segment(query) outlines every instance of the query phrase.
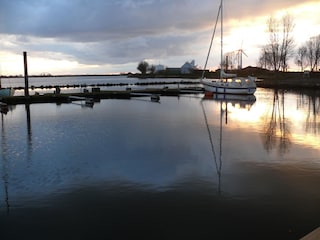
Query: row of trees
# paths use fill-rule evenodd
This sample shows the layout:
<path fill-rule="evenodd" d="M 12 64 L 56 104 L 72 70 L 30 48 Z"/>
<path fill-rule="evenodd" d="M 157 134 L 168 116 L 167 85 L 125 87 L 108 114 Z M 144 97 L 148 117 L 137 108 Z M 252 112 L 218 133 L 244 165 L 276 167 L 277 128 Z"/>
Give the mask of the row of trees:
<path fill-rule="evenodd" d="M 295 62 L 299 67 L 300 65 L 301 71 L 303 71 L 309 66 L 311 71 L 317 71 L 318 68 L 320 63 L 320 35 L 319 35 L 309 39 L 305 44 L 299 47 L 296 58 L 295 57 Z"/>
<path fill-rule="evenodd" d="M 311 38 L 301 46 L 295 52 L 295 46 L 293 34 L 294 27 L 294 23 L 293 19 L 291 15 L 287 14 L 279 20 L 271 16 L 267 22 L 267 30 L 269 34 L 269 39 L 267 44 L 262 48 L 258 63 L 260 67 L 276 71 L 287 71 L 289 67 L 288 63 L 290 58 L 295 57 L 295 62 L 301 69 L 303 72 L 306 68 L 310 68 L 311 71 L 316 71 L 320 63 L 320 35 Z"/>
<path fill-rule="evenodd" d="M 268 30 L 269 36 L 269 41 L 267 45 L 262 48 L 261 54 L 259 60 L 259 66 L 276 71 L 282 70 L 283 71 L 287 71 L 288 67 L 288 61 L 294 52 L 294 43 L 293 32 L 294 26 L 293 19 L 290 15 L 286 15 L 280 20 L 278 20 L 273 17 L 270 17 L 267 23 Z"/>

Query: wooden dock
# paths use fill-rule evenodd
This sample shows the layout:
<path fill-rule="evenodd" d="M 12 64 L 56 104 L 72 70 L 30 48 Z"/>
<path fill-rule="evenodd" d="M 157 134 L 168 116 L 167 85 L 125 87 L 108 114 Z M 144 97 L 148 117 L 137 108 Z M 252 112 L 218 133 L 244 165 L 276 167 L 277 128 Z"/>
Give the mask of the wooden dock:
<path fill-rule="evenodd" d="M 320 227 L 319 227 L 307 235 L 300 239 L 301 240 L 319 240 L 320 238 Z"/>
<path fill-rule="evenodd" d="M 69 103 L 73 100 L 80 100 L 91 99 L 95 100 L 106 99 L 130 99 L 131 97 L 146 96 L 151 96 L 155 95 L 162 96 L 178 96 L 182 94 L 203 93 L 205 91 L 201 88 L 197 87 L 191 87 L 187 88 L 150 88 L 133 90 L 129 89 L 125 90 L 117 90 L 97 91 L 78 93 L 51 93 L 40 95 L 39 94 L 26 96 L 19 96 L 1 97 L 0 102 L 10 105 L 24 104 L 41 103 L 58 103 L 56 104 L 65 103 Z"/>
<path fill-rule="evenodd" d="M 94 103 L 94 99 L 92 98 L 87 97 L 75 96 L 72 95 L 68 97 L 68 98 L 70 102 L 75 101 L 79 101 L 83 102 L 83 101 L 85 102 L 85 106 L 93 107 Z"/>

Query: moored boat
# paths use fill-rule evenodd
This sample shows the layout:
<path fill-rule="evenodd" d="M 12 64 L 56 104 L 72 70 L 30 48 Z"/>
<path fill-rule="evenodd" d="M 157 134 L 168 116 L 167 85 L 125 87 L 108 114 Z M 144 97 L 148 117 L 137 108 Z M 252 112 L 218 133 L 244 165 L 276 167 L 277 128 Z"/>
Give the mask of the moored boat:
<path fill-rule="evenodd" d="M 12 87 L 2 88 L 1 74 L 0 77 L 0 97 L 4 97 L 13 96 L 15 91 Z"/>
<path fill-rule="evenodd" d="M 254 94 L 256 90 L 256 87 L 255 78 L 250 76 L 247 78 L 232 76 L 231 78 L 211 79 L 201 79 L 201 83 L 203 84 L 205 91 L 216 93 L 231 94 L 250 95 Z"/>
<path fill-rule="evenodd" d="M 13 96 L 15 91 L 13 88 L 0 88 L 0 97 L 4 97 Z"/>

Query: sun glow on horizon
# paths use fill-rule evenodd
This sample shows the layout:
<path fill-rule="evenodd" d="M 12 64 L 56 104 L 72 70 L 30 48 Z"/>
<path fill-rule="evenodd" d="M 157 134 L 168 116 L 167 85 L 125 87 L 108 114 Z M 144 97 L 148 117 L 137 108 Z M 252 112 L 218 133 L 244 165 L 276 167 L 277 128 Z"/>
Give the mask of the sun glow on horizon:
<path fill-rule="evenodd" d="M 248 16 L 247 18 L 239 19 L 231 19 L 225 24 L 229 30 L 225 33 L 224 42 L 224 53 L 233 52 L 242 49 L 246 53 L 243 57 L 243 66 L 256 66 L 260 53 L 262 47 L 268 43 L 269 36 L 267 32 L 267 21 L 271 16 L 279 19 L 288 13 L 293 18 L 294 28 L 293 34 L 295 42 L 295 47 L 298 47 L 310 39 L 310 37 L 316 36 L 320 34 L 320 22 L 318 16 L 320 9 L 320 2 L 306 3 L 283 10 L 279 10 L 260 16 Z M 291 70 L 298 69 L 292 58 L 290 61 L 289 66 Z"/>
<path fill-rule="evenodd" d="M 39 57 L 28 56 L 28 73 L 31 75 L 37 75 L 45 73 L 56 74 L 77 74 L 100 73 L 101 71 L 99 65 L 89 65 L 81 64 L 75 61 L 71 60 L 61 59 L 62 60 L 56 59 L 50 59 Z M 1 75 L 24 75 L 24 70 L 23 55 L 13 54 L 3 54 L 2 52 L 1 57 L 2 61 L 1 62 Z"/>

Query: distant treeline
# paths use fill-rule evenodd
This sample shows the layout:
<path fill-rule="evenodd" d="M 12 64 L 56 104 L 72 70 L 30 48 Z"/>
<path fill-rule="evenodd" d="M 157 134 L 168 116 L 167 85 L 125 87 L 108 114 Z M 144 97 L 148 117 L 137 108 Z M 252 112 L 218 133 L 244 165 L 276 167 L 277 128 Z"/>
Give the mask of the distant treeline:
<path fill-rule="evenodd" d="M 297 79 L 302 80 L 311 78 L 320 80 L 320 72 L 293 72 L 275 71 L 257 67 L 252 67 L 251 66 L 241 69 L 235 69 L 227 70 L 228 73 L 232 73 L 237 74 L 238 77 L 242 77 L 253 76 L 260 79 L 271 80 Z M 145 78 L 183 78 L 196 79 L 202 77 L 202 70 L 196 70 L 189 74 L 184 74 L 178 73 L 172 74 L 169 72 L 151 73 L 141 74 L 143 73 L 128 74 L 128 77 Z M 220 78 L 220 69 L 213 71 L 205 71 L 204 78 Z"/>

